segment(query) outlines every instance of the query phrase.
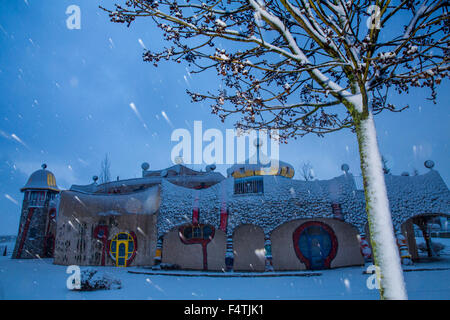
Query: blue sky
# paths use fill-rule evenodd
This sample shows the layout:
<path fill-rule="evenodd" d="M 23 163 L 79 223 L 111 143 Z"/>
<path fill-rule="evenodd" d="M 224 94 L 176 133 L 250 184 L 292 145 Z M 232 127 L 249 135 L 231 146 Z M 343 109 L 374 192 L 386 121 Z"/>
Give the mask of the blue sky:
<path fill-rule="evenodd" d="M 29 175 L 45 162 L 54 174 L 60 187 L 69 188 L 71 184 L 88 184 L 93 175 L 99 174 L 100 163 L 106 152 L 110 156 L 112 177 L 129 178 L 141 176 L 141 162 L 150 162 L 150 169 L 161 169 L 172 165 L 170 158 L 171 149 L 176 143 L 170 141 L 171 132 L 177 128 L 191 129 L 195 120 L 203 120 L 203 129 L 216 128 L 222 131 L 233 128 L 233 122 L 221 123 L 219 119 L 210 113 L 208 105 L 192 104 L 184 91 L 209 88 L 220 85 L 214 74 L 189 75 L 184 64 L 165 63 L 156 68 L 142 60 L 143 47 L 154 49 L 164 46 L 159 32 L 150 21 L 140 20 L 129 27 L 109 22 L 109 17 L 98 8 L 98 4 L 110 5 L 114 1 L 62 0 L 55 1 L 27 0 L 8 1 L 2 0 L 0 7 L 0 234 L 16 234 L 18 226 L 22 196 L 19 190 L 26 182 Z M 386 113 L 375 118 L 381 152 L 388 159 L 393 175 L 416 169 L 422 174 L 426 172 L 422 162 L 432 158 L 447 185 L 450 180 L 449 145 L 449 88 L 447 80 L 439 90 L 438 104 L 434 105 L 425 99 L 429 92 L 412 92 L 408 95 L 389 97 L 392 102 L 410 103 L 411 108 L 401 113 Z M 356 138 L 350 131 L 342 131 L 321 138 L 310 136 L 291 141 L 280 148 L 280 159 L 292 164 L 298 171 L 304 161 L 311 161 L 318 179 L 329 179 L 341 174 L 340 165 L 347 162 L 353 175 L 360 175 L 359 160 Z M 73 3 L 81 8 L 81 30 L 69 30 L 66 26 L 66 8 Z M 134 103 L 141 116 L 141 120 L 130 107 L 130 103 Z M 219 166 L 218 170 L 225 174 L 226 166 Z"/>

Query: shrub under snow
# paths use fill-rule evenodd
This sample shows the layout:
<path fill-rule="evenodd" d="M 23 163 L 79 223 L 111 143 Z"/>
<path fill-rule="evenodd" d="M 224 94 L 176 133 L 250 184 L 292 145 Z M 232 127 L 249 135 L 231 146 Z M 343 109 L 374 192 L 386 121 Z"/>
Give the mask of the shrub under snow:
<path fill-rule="evenodd" d="M 121 281 L 113 278 L 109 275 L 103 272 L 98 272 L 98 270 L 91 268 L 89 268 L 81 271 L 81 289 L 75 289 L 73 290 L 82 291 L 106 290 L 117 289 L 121 289 Z"/>

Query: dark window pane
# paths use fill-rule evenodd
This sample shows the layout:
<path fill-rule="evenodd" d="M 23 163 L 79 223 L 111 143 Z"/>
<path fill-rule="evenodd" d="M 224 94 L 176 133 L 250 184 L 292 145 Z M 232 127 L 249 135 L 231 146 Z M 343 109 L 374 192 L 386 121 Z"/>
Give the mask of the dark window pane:
<path fill-rule="evenodd" d="M 262 177 L 256 177 L 258 178 L 252 177 L 254 178 L 247 178 L 237 179 L 235 180 L 234 189 L 234 193 L 236 194 L 251 193 L 263 193 L 263 182 Z"/>
<path fill-rule="evenodd" d="M 207 225 L 203 227 L 203 237 L 204 239 L 208 239 L 212 234 L 212 228 L 209 226 Z"/>
<path fill-rule="evenodd" d="M 201 238 L 201 228 L 199 227 L 194 227 L 193 230 L 193 238 Z"/>
<path fill-rule="evenodd" d="M 118 240 L 127 240 L 128 238 L 128 234 L 124 233 L 120 233 L 118 236 Z"/>
<path fill-rule="evenodd" d="M 120 257 L 124 257 L 125 255 L 125 245 L 124 243 L 120 243 L 119 246 L 118 254 Z"/>
<path fill-rule="evenodd" d="M 192 237 L 192 229 L 191 227 L 187 227 L 182 231 L 184 231 L 183 234 L 186 239 L 191 239 Z"/>

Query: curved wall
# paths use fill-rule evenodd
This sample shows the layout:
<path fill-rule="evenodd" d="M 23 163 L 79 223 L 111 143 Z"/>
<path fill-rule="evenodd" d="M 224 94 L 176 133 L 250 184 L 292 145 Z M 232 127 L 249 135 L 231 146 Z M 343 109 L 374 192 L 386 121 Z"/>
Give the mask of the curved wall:
<path fill-rule="evenodd" d="M 163 238 L 162 259 L 162 263 L 175 264 L 179 266 L 183 269 L 199 270 L 203 270 L 203 249 L 201 244 L 186 244 L 181 241 L 177 227 L 167 233 Z M 216 229 L 212 240 L 206 245 L 207 263 L 207 270 L 219 271 L 226 268 L 225 267 L 226 235 L 223 231 Z"/>
<path fill-rule="evenodd" d="M 263 228 L 253 225 L 241 225 L 234 230 L 233 237 L 233 244 L 234 260 L 233 269 L 236 271 L 265 271 L 264 234 Z"/>
<path fill-rule="evenodd" d="M 364 260 L 361 254 L 357 230 L 351 225 L 336 219 L 322 218 L 316 219 L 301 219 L 285 223 L 277 228 L 271 233 L 272 252 L 272 259 L 274 270 L 306 270 L 306 265 L 300 261 L 295 252 L 293 240 L 293 234 L 297 228 L 306 222 L 313 221 L 317 221 L 327 224 L 333 231 L 337 239 L 338 245 L 335 258 L 331 261 L 330 268 L 357 265 L 364 265 Z"/>

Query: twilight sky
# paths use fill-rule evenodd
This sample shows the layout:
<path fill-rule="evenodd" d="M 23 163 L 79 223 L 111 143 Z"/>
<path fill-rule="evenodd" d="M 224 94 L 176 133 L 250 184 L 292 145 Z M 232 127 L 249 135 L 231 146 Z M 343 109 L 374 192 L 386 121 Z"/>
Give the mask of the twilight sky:
<path fill-rule="evenodd" d="M 161 169 L 172 165 L 170 158 L 171 149 L 177 144 L 169 139 L 174 129 L 185 128 L 192 132 L 194 120 L 203 121 L 203 129 L 216 128 L 225 134 L 225 129 L 234 128 L 231 121 L 224 124 L 210 112 L 208 105 L 192 104 L 185 89 L 213 89 L 222 83 L 212 74 L 190 75 L 184 64 L 163 63 L 157 68 L 142 61 L 143 46 L 152 50 L 164 46 L 159 32 L 151 22 L 140 19 L 129 27 L 109 22 L 109 18 L 97 5 L 112 7 L 113 0 L 62 0 L 54 1 L 32 0 L 1 1 L 0 5 L 0 235 L 17 233 L 23 195 L 18 191 L 26 182 L 30 174 L 45 163 L 55 175 L 59 188 L 69 188 L 71 184 L 88 184 L 93 175 L 98 175 L 102 158 L 108 153 L 111 163 L 111 177 L 130 178 L 141 176 L 141 162 L 150 162 L 150 169 Z M 401 113 L 384 113 L 375 118 L 381 152 L 387 158 L 393 175 L 417 169 L 421 175 L 428 171 L 423 165 L 424 160 L 432 159 L 448 186 L 450 179 L 449 144 L 450 139 L 448 102 L 450 95 L 448 80 L 440 87 L 437 106 L 427 100 L 428 91 L 419 91 L 400 96 L 391 95 L 390 102 L 408 104 L 412 107 Z M 347 162 L 353 175 L 360 175 L 359 160 L 356 138 L 350 131 L 341 131 L 321 138 L 310 136 L 291 141 L 280 147 L 280 159 L 289 162 L 299 171 L 303 162 L 311 161 L 317 179 L 329 179 L 341 174 L 340 165 Z M 81 7 L 81 30 L 69 30 L 66 26 L 66 8 L 73 4 Z M 225 175 L 227 165 L 217 167 Z M 204 165 L 190 166 L 204 169 Z"/>

